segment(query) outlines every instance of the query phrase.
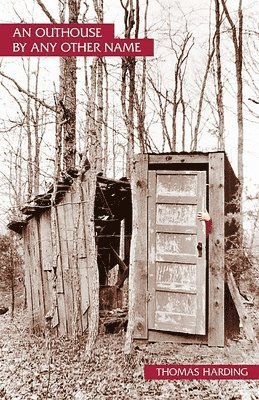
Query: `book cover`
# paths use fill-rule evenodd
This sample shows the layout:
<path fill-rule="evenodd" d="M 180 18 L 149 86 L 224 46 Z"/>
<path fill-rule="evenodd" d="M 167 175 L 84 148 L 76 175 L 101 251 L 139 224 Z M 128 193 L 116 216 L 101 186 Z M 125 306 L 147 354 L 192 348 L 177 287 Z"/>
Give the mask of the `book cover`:
<path fill-rule="evenodd" d="M 258 183 L 254 171 L 258 165 L 257 141 L 258 97 L 258 68 L 255 60 L 258 50 L 257 4 L 249 0 L 245 3 L 221 0 L 197 1 L 120 0 L 116 1 L 46 0 L 6 2 L 0 0 L 0 103 L 1 145 L 0 328 L 1 398 L 6 399 L 200 399 L 259 399 L 258 334 Z"/>

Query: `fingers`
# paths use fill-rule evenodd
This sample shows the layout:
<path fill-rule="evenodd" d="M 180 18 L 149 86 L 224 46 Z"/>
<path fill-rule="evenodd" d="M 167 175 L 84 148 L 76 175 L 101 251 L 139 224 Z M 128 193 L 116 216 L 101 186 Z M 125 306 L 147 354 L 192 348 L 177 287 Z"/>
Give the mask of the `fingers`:
<path fill-rule="evenodd" d="M 198 212 L 197 217 L 198 220 L 201 221 L 209 221 L 211 218 L 208 212 L 207 211 L 205 212 Z"/>
<path fill-rule="evenodd" d="M 197 217 L 198 220 L 203 221 L 204 220 L 203 217 L 203 213 L 202 212 L 198 212 Z"/>

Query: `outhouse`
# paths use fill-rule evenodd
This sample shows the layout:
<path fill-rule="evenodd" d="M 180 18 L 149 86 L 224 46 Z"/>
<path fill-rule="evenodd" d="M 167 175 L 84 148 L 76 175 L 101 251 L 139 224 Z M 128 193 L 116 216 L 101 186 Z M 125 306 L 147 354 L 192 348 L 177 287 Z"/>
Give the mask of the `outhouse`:
<path fill-rule="evenodd" d="M 225 320 L 232 318 L 230 312 L 234 310 L 226 296 L 225 273 L 225 252 L 228 245 L 228 237 L 237 233 L 237 228 L 234 220 L 229 224 L 225 219 L 226 214 L 237 212 L 239 208 L 236 195 L 239 183 L 224 152 L 196 153 L 147 154 L 136 156 L 134 164 L 134 180 L 132 188 L 133 198 L 133 241 L 136 245 L 133 263 L 135 268 L 136 298 L 135 327 L 134 338 L 152 341 L 167 341 L 187 343 L 206 343 L 211 346 L 223 346 L 225 335 Z M 205 224 L 197 219 L 197 213 L 207 209 L 213 221 L 211 234 L 207 238 Z"/>

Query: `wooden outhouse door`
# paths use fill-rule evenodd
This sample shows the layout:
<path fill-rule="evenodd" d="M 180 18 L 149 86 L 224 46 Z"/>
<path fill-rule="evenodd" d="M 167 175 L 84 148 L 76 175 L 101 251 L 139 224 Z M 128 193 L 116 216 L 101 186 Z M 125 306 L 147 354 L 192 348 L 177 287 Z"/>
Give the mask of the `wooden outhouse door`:
<path fill-rule="evenodd" d="M 206 236 L 205 223 L 197 220 L 197 212 L 206 210 L 206 171 L 148 171 L 148 218 L 149 222 L 148 231 L 148 290 L 149 294 L 148 309 L 148 323 L 149 329 L 176 332 L 181 332 L 193 334 L 205 334 L 205 320 L 206 294 L 205 290 L 206 276 Z"/>

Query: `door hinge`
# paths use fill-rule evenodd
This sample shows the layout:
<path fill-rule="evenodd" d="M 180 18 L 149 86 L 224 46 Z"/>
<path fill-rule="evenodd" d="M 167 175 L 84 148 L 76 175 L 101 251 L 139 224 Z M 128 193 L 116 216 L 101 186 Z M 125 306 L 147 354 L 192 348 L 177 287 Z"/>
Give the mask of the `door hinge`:
<path fill-rule="evenodd" d="M 149 302 L 150 301 L 152 297 L 150 292 L 148 291 L 146 291 L 146 302 Z"/>

